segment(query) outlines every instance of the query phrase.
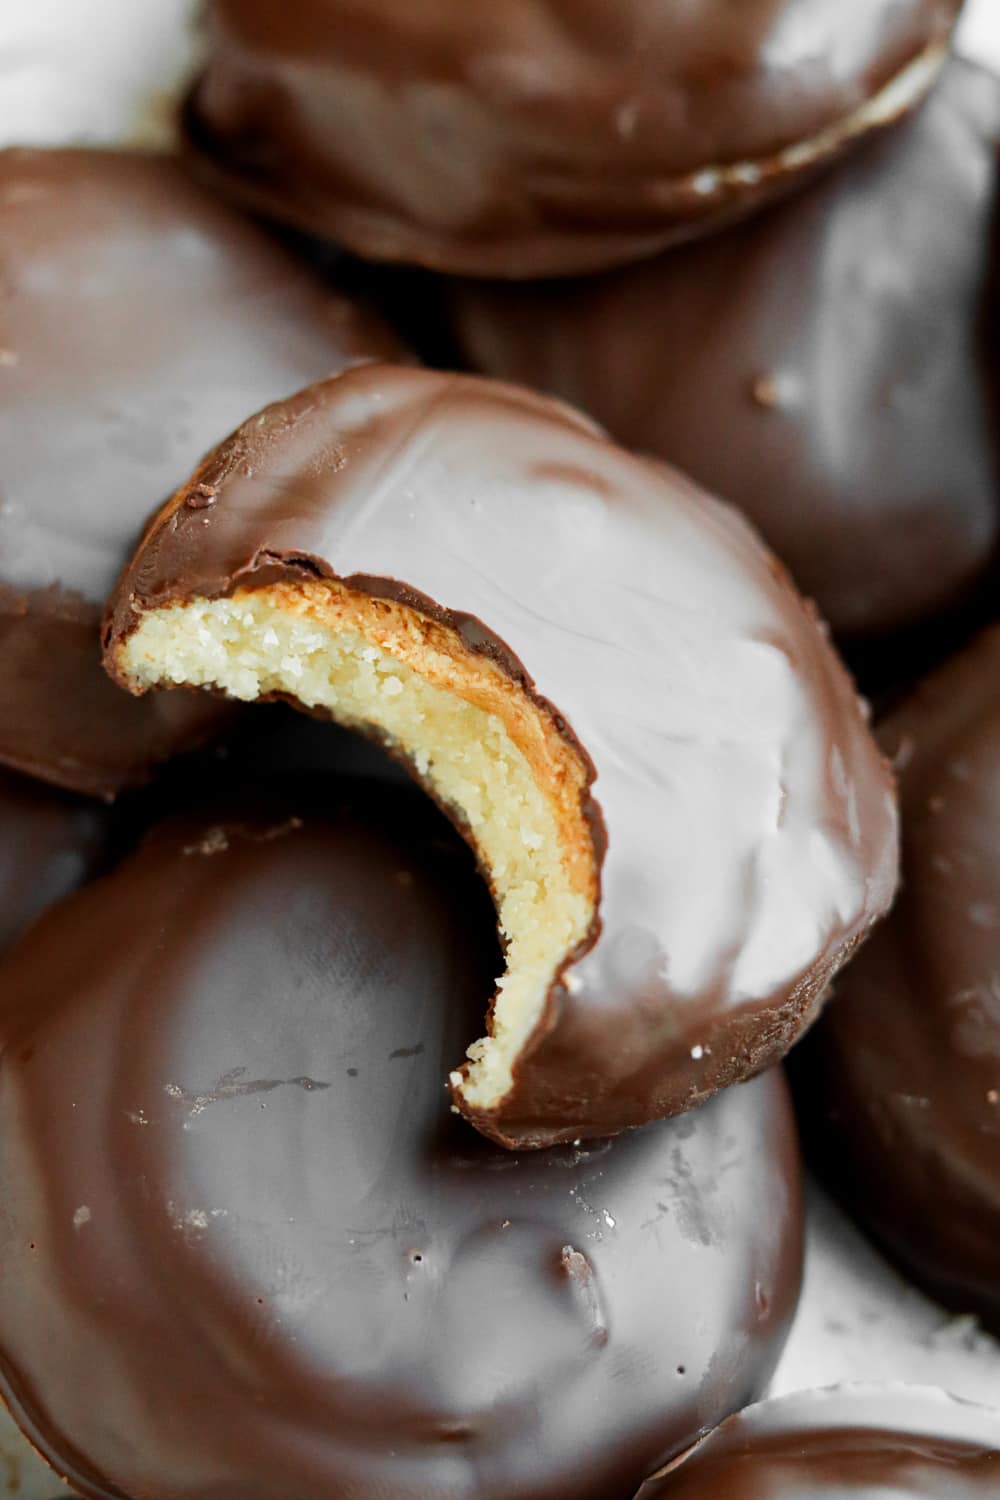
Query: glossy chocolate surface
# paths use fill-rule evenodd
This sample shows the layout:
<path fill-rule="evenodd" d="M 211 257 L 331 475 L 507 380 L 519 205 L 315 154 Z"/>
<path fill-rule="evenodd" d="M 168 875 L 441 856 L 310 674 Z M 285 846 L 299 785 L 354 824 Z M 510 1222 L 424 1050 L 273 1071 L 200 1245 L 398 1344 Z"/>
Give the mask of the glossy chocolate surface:
<path fill-rule="evenodd" d="M 395 340 L 371 315 L 339 296 L 256 228 L 218 204 L 167 159 L 106 152 L 9 150 L 0 158 L 0 762 L 82 791 L 106 795 L 143 776 L 154 762 L 207 730 L 220 707 L 182 694 L 137 704 L 115 689 L 100 669 L 99 612 L 150 511 L 175 488 L 203 452 L 251 408 L 362 358 L 397 350 Z"/>
<path fill-rule="evenodd" d="M 851 684 L 808 610 L 742 520 L 667 469 L 630 458 L 571 410 L 514 387 L 430 372 L 373 366 L 317 386 L 251 420 L 214 454 L 156 519 L 124 577 L 108 622 L 109 656 L 146 610 L 175 601 L 321 575 L 338 576 L 374 595 L 398 598 L 446 624 L 554 708 L 561 731 L 581 743 L 597 775 L 582 812 L 608 839 L 601 872 L 600 932 L 554 984 L 500 1112 L 475 1122 L 509 1144 L 542 1144 L 615 1131 L 678 1111 L 775 1062 L 817 1012 L 828 977 L 892 898 L 897 830 L 891 779 L 872 741 Z M 214 491 L 207 513 L 191 507 L 202 485 Z"/>
<path fill-rule="evenodd" d="M 898 132 L 870 144 L 839 171 L 750 222 L 618 274 L 556 286 L 451 285 L 448 293 L 453 331 L 463 358 L 484 373 L 533 385 L 581 405 L 625 445 L 668 460 L 748 514 L 837 632 L 852 636 L 895 629 L 962 600 L 995 551 L 1000 528 L 995 415 L 989 397 L 996 374 L 994 322 L 985 309 L 996 255 L 994 220 L 1000 135 L 1000 80 L 970 64 L 955 59 L 921 114 Z"/>
<path fill-rule="evenodd" d="M 961 1311 L 975 1311 L 1000 1330 L 1000 958 L 1000 630 L 997 625 L 924 683 L 882 726 L 881 739 L 898 760 L 903 816 L 903 877 L 900 896 L 887 922 L 837 984 L 834 1003 L 801 1065 L 802 1098 L 818 1158 L 862 1221 L 918 1281 Z"/>
<path fill-rule="evenodd" d="M 780 1072 L 732 1091 L 688 1117 L 607 1141 L 518 1156 L 489 1144 L 451 1110 L 443 1082 L 449 1063 L 475 1029 L 498 961 L 490 902 L 460 841 L 420 795 L 380 784 L 338 809 L 327 782 L 327 811 L 312 786 L 268 815 L 185 819 L 154 834 L 136 855 L 45 919 L 0 969 L 0 1256 L 0 1357 L 3 1391 L 29 1436 L 83 1495 L 189 1500 L 315 1500 L 317 1494 L 367 1500 L 594 1500 L 628 1494 L 669 1455 L 766 1386 L 794 1308 L 800 1268 L 801 1200 L 794 1126 Z"/>
<path fill-rule="evenodd" d="M 660 1481 L 644 1486 L 636 1500 L 812 1500 L 986 1500 L 1000 1492 L 1000 1413 L 953 1399 L 937 1389 L 897 1386 L 851 1386 L 797 1394 L 761 1404 L 730 1418 L 684 1461 Z"/>
<path fill-rule="evenodd" d="M 511 276 L 554 275 L 630 262 L 783 189 L 816 160 L 815 148 L 784 154 L 841 126 L 928 49 L 944 46 L 961 0 L 696 0 L 682 5 L 651 0 L 496 0 L 485 6 L 462 0 L 283 0 L 209 0 L 209 61 L 187 112 L 191 140 L 218 181 L 256 208 L 343 243 L 369 259 L 409 261 L 463 274 Z"/>
<path fill-rule="evenodd" d="M 106 809 L 17 775 L 0 772 L 0 954 L 48 907 L 59 901 L 99 867 L 109 841 L 109 820 Z"/>

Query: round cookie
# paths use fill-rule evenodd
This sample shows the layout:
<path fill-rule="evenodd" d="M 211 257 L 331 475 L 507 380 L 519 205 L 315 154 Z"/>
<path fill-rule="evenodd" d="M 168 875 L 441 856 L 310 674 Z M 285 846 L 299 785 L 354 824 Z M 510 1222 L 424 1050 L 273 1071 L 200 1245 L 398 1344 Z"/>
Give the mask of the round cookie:
<path fill-rule="evenodd" d="M 852 686 L 811 613 L 741 519 L 668 470 L 628 456 L 573 411 L 512 386 L 425 371 L 371 366 L 315 386 L 251 419 L 211 456 L 151 524 L 108 612 L 107 663 L 132 691 L 187 682 L 247 700 L 278 695 L 383 737 L 412 767 L 473 843 L 496 900 L 508 961 L 482 1037 L 451 1080 L 456 1104 L 478 1127 L 508 1146 L 539 1146 L 612 1132 L 680 1111 L 775 1062 L 816 1014 L 830 976 L 892 899 L 896 870 L 896 820 L 891 778 L 870 736 Z"/>
<path fill-rule="evenodd" d="M 84 1497 L 154 1495 L 160 1500 L 314 1500 L 318 1494 L 372 1500 L 598 1500 L 632 1491 L 650 1471 L 767 1385 L 796 1302 L 801 1256 L 801 1201 L 795 1126 L 780 1072 L 729 1092 L 692 1116 L 605 1141 L 516 1156 L 485 1141 L 452 1111 L 441 1078 L 472 1027 L 498 961 L 490 903 L 465 849 L 422 796 L 381 786 L 320 814 L 314 790 L 267 816 L 184 819 L 154 834 L 133 858 L 49 915 L 7 959 L 0 973 L 0 1255 L 0 1363 L 3 1393 L 30 1439 Z"/>
<path fill-rule="evenodd" d="M 906 128 L 871 144 L 837 172 L 747 223 L 623 273 L 557 286 L 451 285 L 446 293 L 453 332 L 463 360 L 487 374 L 523 382 L 581 405 L 625 445 L 666 459 L 747 513 L 838 633 L 858 637 L 897 629 L 962 601 L 995 553 L 1000 529 L 994 412 L 991 407 L 992 318 L 984 308 L 996 262 L 993 222 L 1000 134 L 1000 82 L 986 71 L 954 59 L 925 107 Z"/>
<path fill-rule="evenodd" d="M 763 1403 L 731 1417 L 665 1475 L 641 1488 L 637 1500 L 808 1500 L 988 1500 L 1000 1490 L 1000 1413 L 948 1397 L 940 1390 L 899 1385 L 860 1385 L 797 1393 Z"/>
<path fill-rule="evenodd" d="M 209 60 L 188 107 L 188 134 L 207 172 L 250 206 L 315 234 L 332 237 L 368 259 L 411 262 L 454 273 L 514 277 L 557 275 L 628 263 L 748 209 L 788 187 L 864 134 L 897 118 L 921 98 L 943 62 L 960 0 L 701 0 L 681 5 L 645 0 L 497 0 L 485 7 L 458 0 L 426 0 L 407 11 L 389 0 L 212 0 L 207 8 Z"/>
<path fill-rule="evenodd" d="M 138 705 L 113 688 L 100 669 L 99 612 L 150 511 L 172 491 L 205 450 L 249 409 L 363 358 L 398 350 L 395 340 L 371 315 L 339 295 L 256 228 L 217 204 L 169 160 L 108 151 L 0 151 L 0 433 L 3 469 L 0 511 L 0 763 L 84 792 L 107 795 L 144 776 L 155 762 L 208 731 L 220 708 L 186 694 Z"/>
<path fill-rule="evenodd" d="M 0 771 L 0 954 L 47 908 L 59 901 L 99 867 L 109 841 L 109 816 L 100 806 L 33 782 L 26 778 Z"/>
<path fill-rule="evenodd" d="M 885 925 L 838 982 L 834 1002 L 801 1063 L 802 1100 L 819 1160 L 858 1217 L 915 1279 L 943 1300 L 1000 1328 L 1000 1272 L 995 1251 L 1000 1231 L 1000 675 L 1000 626 L 995 626 L 924 682 L 883 724 L 880 738 L 896 758 L 900 779 L 904 834 L 901 894 Z"/>

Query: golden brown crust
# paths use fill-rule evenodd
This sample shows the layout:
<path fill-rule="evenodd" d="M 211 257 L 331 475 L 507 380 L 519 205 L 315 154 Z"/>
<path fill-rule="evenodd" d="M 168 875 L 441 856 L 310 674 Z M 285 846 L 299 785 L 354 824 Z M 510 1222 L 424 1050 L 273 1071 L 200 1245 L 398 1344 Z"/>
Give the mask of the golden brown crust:
<path fill-rule="evenodd" d="M 430 685 L 458 695 L 463 700 L 501 720 L 509 736 L 527 761 L 534 779 L 554 811 L 561 836 L 567 875 L 573 888 L 594 902 L 597 888 L 597 854 L 582 810 L 593 774 L 554 722 L 554 716 L 494 661 L 466 646 L 456 631 L 401 602 L 360 592 L 337 580 L 324 578 L 293 584 L 281 581 L 259 590 L 240 590 L 233 598 L 262 594 L 279 609 L 311 619 L 331 631 L 355 631 L 420 675 Z"/>

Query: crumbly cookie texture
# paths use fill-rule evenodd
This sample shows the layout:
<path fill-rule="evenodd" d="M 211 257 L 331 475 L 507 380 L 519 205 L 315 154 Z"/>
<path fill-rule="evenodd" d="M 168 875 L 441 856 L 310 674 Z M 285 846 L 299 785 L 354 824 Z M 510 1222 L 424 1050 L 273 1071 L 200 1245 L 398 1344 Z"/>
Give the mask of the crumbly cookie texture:
<path fill-rule="evenodd" d="M 466 648 L 455 634 L 403 604 L 365 595 L 334 580 L 321 579 L 295 586 L 282 584 L 148 612 L 122 649 L 121 664 L 128 677 L 142 689 L 173 683 L 215 689 L 244 702 L 283 694 L 348 726 L 375 733 L 402 756 L 468 833 L 493 890 L 507 962 L 492 1009 L 489 1034 L 472 1045 L 467 1077 L 452 1079 L 472 1107 L 489 1109 L 511 1089 L 513 1061 L 539 1019 L 550 986 L 573 949 L 586 937 L 594 915 L 597 882 L 595 852 L 581 806 L 587 769 L 547 712 L 527 696 L 496 664 Z"/>

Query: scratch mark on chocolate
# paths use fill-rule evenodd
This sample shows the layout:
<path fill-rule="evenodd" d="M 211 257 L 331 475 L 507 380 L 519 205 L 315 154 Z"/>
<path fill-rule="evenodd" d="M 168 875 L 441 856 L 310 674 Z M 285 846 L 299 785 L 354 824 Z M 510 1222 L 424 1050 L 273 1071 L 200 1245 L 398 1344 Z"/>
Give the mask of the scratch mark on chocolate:
<path fill-rule="evenodd" d="M 209 1105 L 240 1097 L 269 1092 L 285 1086 L 297 1087 L 308 1093 L 327 1090 L 331 1086 L 329 1082 L 316 1080 L 307 1076 L 300 1076 L 288 1079 L 246 1079 L 247 1067 L 237 1067 L 224 1074 L 206 1091 L 189 1090 L 176 1083 L 167 1083 L 163 1090 L 170 1098 L 183 1101 L 190 1106 L 189 1117 L 194 1118 L 202 1114 Z"/>
<path fill-rule="evenodd" d="M 592 1341 L 599 1345 L 607 1344 L 609 1336 L 608 1323 L 604 1311 L 593 1267 L 587 1256 L 568 1244 L 561 1249 L 560 1266 L 577 1293 L 583 1310 L 591 1328 Z"/>

